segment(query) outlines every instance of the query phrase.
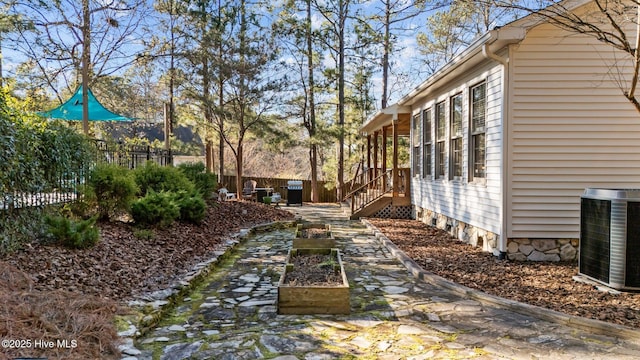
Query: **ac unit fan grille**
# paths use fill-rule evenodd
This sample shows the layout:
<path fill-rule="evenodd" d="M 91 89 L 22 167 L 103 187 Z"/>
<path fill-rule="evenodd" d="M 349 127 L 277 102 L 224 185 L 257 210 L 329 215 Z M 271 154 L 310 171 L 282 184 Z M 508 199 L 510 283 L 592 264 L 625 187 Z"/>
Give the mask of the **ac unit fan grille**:
<path fill-rule="evenodd" d="M 610 256 L 610 235 L 611 221 L 610 217 L 611 209 L 611 201 L 607 200 L 602 200 L 581 198 L 581 225 L 580 260 L 579 265 L 581 273 L 604 282 L 609 282 Z"/>
<path fill-rule="evenodd" d="M 627 205 L 627 235 L 626 250 L 625 285 L 631 287 L 640 287 L 640 202 L 629 202 Z"/>

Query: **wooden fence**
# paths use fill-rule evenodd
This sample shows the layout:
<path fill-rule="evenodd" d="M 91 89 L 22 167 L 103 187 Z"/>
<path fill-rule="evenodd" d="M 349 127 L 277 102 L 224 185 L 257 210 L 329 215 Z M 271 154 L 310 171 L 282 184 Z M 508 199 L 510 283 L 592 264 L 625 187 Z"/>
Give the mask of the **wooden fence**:
<path fill-rule="evenodd" d="M 255 180 L 257 183 L 257 187 L 270 187 L 274 189 L 274 192 L 279 192 L 284 199 L 288 198 L 286 189 L 288 180 L 299 180 L 297 179 L 284 179 L 270 178 L 248 177 L 243 177 L 242 183 L 243 183 L 249 180 Z M 337 203 L 336 188 L 329 190 L 325 188 L 326 181 L 318 181 L 319 201 L 321 203 Z M 236 184 L 236 176 L 225 175 L 220 182 L 221 183 L 226 186 L 229 191 L 237 193 Z M 303 184 L 302 193 L 302 200 L 305 202 L 311 202 L 311 180 L 302 180 Z"/>

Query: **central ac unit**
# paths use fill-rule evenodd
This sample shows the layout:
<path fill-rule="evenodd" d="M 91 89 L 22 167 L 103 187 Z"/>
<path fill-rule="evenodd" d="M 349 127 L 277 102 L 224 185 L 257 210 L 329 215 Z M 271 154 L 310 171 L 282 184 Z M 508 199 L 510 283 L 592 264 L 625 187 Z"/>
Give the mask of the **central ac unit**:
<path fill-rule="evenodd" d="M 615 289 L 640 290 L 640 189 L 603 189 L 587 188 L 581 199 L 580 232 L 579 273 Z"/>

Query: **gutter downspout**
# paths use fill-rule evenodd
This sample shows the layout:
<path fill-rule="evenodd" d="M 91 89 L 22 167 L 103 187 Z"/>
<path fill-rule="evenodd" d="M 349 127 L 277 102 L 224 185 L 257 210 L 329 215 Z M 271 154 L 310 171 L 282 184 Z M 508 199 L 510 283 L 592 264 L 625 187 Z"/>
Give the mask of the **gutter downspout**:
<path fill-rule="evenodd" d="M 504 58 L 497 55 L 491 51 L 488 43 L 484 43 L 482 50 L 483 56 L 488 59 L 493 60 L 502 65 L 502 93 L 501 112 L 502 116 L 501 137 L 501 147 L 502 159 L 500 167 L 501 177 L 501 192 L 500 196 L 501 206 L 499 211 L 501 220 L 500 229 L 500 233 L 498 241 L 498 253 L 493 253 L 500 259 L 505 259 L 507 252 L 507 221 L 506 214 L 507 204 L 508 178 L 507 174 L 509 155 L 508 146 L 509 144 L 508 133 L 509 114 L 508 116 L 509 107 L 508 103 L 509 97 L 508 87 L 509 79 L 509 58 Z"/>

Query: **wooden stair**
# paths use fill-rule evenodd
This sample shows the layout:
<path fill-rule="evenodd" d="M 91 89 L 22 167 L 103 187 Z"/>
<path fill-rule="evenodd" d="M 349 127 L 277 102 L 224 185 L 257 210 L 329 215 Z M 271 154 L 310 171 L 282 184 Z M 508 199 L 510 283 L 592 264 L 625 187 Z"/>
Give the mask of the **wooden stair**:
<path fill-rule="evenodd" d="M 404 186 L 400 192 L 393 196 L 393 189 L 389 182 L 393 171 L 389 170 L 352 191 L 346 196 L 343 202 L 347 213 L 351 219 L 357 219 L 361 217 L 372 216 L 390 205 L 392 206 L 391 215 L 395 214 L 396 207 L 410 206 L 411 204 L 408 186 Z"/>
<path fill-rule="evenodd" d="M 357 210 L 350 215 L 350 219 L 358 219 L 362 217 L 369 217 L 375 215 L 376 213 L 392 203 L 392 197 L 388 196 L 384 196 L 368 203 L 363 207 L 361 209 Z"/>

